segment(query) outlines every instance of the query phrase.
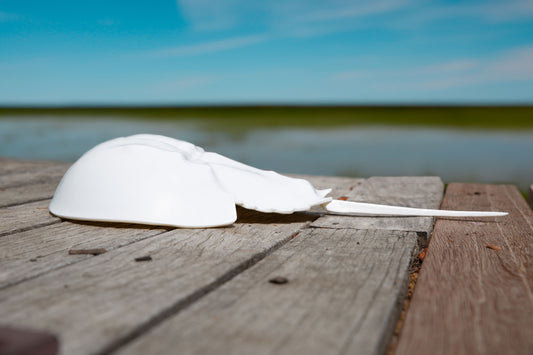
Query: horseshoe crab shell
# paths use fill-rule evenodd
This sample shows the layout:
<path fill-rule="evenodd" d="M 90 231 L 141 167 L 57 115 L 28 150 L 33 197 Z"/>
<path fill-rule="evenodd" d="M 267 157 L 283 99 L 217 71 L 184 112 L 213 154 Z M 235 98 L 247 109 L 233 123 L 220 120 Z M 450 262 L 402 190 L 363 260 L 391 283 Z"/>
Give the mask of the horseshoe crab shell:
<path fill-rule="evenodd" d="M 313 206 L 329 202 L 332 198 L 326 197 L 330 190 L 317 190 L 306 180 L 287 177 L 272 171 L 266 171 L 249 166 L 215 153 L 207 152 L 193 144 L 164 136 L 143 134 L 107 141 L 91 149 L 72 165 L 59 183 L 49 209 L 56 216 L 79 220 L 122 222 L 195 228 L 221 226 L 233 223 L 236 219 L 236 205 L 263 212 L 290 213 L 307 210 Z"/>

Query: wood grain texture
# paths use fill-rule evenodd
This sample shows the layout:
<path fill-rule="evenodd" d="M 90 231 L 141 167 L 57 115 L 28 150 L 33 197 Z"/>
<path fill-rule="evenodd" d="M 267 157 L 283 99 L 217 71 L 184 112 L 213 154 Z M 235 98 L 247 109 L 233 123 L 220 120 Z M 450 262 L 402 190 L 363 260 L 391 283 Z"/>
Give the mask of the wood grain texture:
<path fill-rule="evenodd" d="M 524 199 L 514 186 L 503 186 L 467 184 L 450 184 L 441 208 L 474 210 L 500 210 L 510 212 L 509 216 L 492 219 L 438 219 L 423 265 L 400 338 L 396 354 L 532 354 L 533 347 L 533 214 Z"/>
<path fill-rule="evenodd" d="M 124 246 L 97 256 L 65 255 L 65 258 L 79 257 L 85 260 L 47 273 L 41 276 L 7 288 L 0 292 L 0 319 L 5 323 L 42 329 L 61 335 L 61 347 L 64 354 L 76 354 L 97 353 L 110 348 L 148 327 L 150 323 L 169 312 L 175 312 L 226 281 L 269 253 L 271 249 L 285 242 L 309 223 L 301 221 L 302 216 L 280 216 L 275 226 L 270 223 L 253 223 L 237 224 L 233 227 L 208 229 L 178 229 Z M 138 263 L 134 258 L 150 254 L 153 261 Z M 290 218 L 298 218 L 295 223 Z"/>
<path fill-rule="evenodd" d="M 344 195 L 353 201 L 395 205 L 400 206 L 424 208 L 439 208 L 443 192 L 444 186 L 440 178 L 436 177 L 372 177 L 357 184 Z M 312 227 L 345 228 L 398 230 L 422 232 L 427 234 L 433 229 L 434 217 L 394 217 L 378 218 L 372 217 L 327 215 L 313 223 Z"/>
<path fill-rule="evenodd" d="M 61 219 L 50 214 L 48 208 L 50 200 L 44 200 L 42 201 L 4 208 L 0 208 L 0 237 L 5 235 L 23 231 L 61 222 Z"/>
<path fill-rule="evenodd" d="M 144 353 L 145 349 L 158 350 L 156 343 L 152 349 L 142 342 L 144 338 L 160 344 L 162 353 L 176 353 L 172 343 L 173 338 L 187 337 L 181 350 L 193 352 L 247 349 L 251 352 L 320 353 L 353 353 L 378 354 L 383 351 L 392 330 L 406 286 L 409 261 L 416 247 L 417 233 L 408 230 L 405 220 L 388 229 L 384 221 L 369 225 L 353 222 L 352 216 L 338 222 L 319 221 L 310 227 L 313 220 L 328 218 L 319 207 L 307 212 L 290 215 L 266 214 L 239 208 L 237 221 L 233 226 L 209 229 L 158 229 L 112 224 L 59 222 L 43 208 L 48 201 L 30 202 L 51 197 L 59 180 L 61 167 L 52 168 L 45 174 L 45 165 L 16 162 L 9 169 L 0 167 L 0 177 L 10 184 L 0 197 L 4 207 L 0 211 L 6 222 L 0 242 L 0 318 L 4 324 L 42 329 L 60 335 L 62 354 L 110 353 L 122 347 L 122 352 Z M 380 203 L 393 201 L 406 206 L 429 206 L 442 197 L 442 182 L 437 178 L 381 178 L 361 179 L 304 176 L 318 188 L 333 188 L 332 196 L 336 198 L 355 192 L 359 199 Z M 100 255 L 67 255 L 70 248 L 81 249 L 104 248 L 108 251 Z M 289 284 L 275 286 L 267 281 L 272 275 L 289 277 Z M 432 219 L 423 223 L 414 220 L 415 229 L 430 231 Z M 212 339 L 212 345 L 190 344 L 192 339 Z M 138 262 L 134 259 L 148 255 L 152 260 Z M 26 174 L 29 166 L 36 175 Z"/>
<path fill-rule="evenodd" d="M 0 207 L 11 206 L 48 199 L 52 197 L 61 178 L 70 165 L 69 163 L 49 162 L 40 162 L 17 160 L 4 159 L 0 159 Z"/>
<path fill-rule="evenodd" d="M 418 234 L 401 230 L 404 226 L 380 229 L 348 222 L 351 217 L 346 217 L 330 229 L 329 216 L 324 216 L 311 224 L 320 227 L 304 230 L 283 247 L 220 288 L 144 336 L 122 349 L 122 354 L 170 353 L 170 349 L 178 353 L 203 354 L 229 353 L 234 354 L 326 354 L 344 353 L 363 354 L 380 354 L 384 352 L 396 321 L 405 290 L 412 253 L 416 249 Z M 417 191 L 407 188 L 405 178 L 372 178 L 370 184 L 377 192 L 379 184 L 387 185 L 388 191 L 395 191 L 396 198 L 408 201 L 408 195 L 425 196 L 430 201 L 441 200 L 443 183 L 437 178 L 416 178 Z M 277 276 L 285 277 L 290 281 L 283 285 L 271 285 L 268 280 Z M 366 180 L 351 185 L 346 194 L 353 194 L 358 186 L 365 187 Z M 429 222 L 423 230 L 428 233 L 432 230 Z"/>
<path fill-rule="evenodd" d="M 100 223 L 78 223 L 65 222 L 41 228 L 29 230 L 21 233 L 11 234 L 0 238 L 0 290 L 66 266 L 93 257 L 90 255 L 68 255 L 69 249 L 91 249 L 102 248 L 109 251 L 164 232 L 166 229 L 120 224 Z"/>
<path fill-rule="evenodd" d="M 69 163 L 46 161 L 36 161 L 17 159 L 8 158 L 0 157 L 0 176 L 16 173 L 31 171 L 37 171 L 41 169 L 45 169 L 49 168 L 53 166 L 64 165 L 68 165 Z"/>
<path fill-rule="evenodd" d="M 24 204 L 52 198 L 60 179 L 56 181 L 46 182 L 26 185 L 10 187 L 0 189 L 0 208 Z"/>
<path fill-rule="evenodd" d="M 11 171 L 10 173 L 0 174 L 0 188 L 17 187 L 32 184 L 37 184 L 49 182 L 53 182 L 57 183 L 66 172 L 70 164 L 64 163 L 56 163 L 42 166 L 40 165 L 28 167 L 28 169 L 19 171 L 20 170 Z"/>
<path fill-rule="evenodd" d="M 408 207 L 416 207 L 421 203 L 420 200 L 428 200 L 428 204 L 434 204 L 436 199 L 440 203 L 443 190 L 443 183 L 439 177 L 431 176 L 407 176 L 405 177 L 373 177 L 366 179 L 364 185 L 354 189 L 356 193 L 356 201 L 364 202 L 383 203 L 387 203 L 396 202 L 401 205 Z"/>
<path fill-rule="evenodd" d="M 120 354 L 168 354 L 173 353 L 196 354 L 381 354 L 386 344 L 387 333 L 396 320 L 396 306 L 402 292 L 412 252 L 417 240 L 416 233 L 378 230 L 324 229 L 315 228 L 303 231 L 283 247 L 272 254 L 222 287 L 123 349 Z M 286 277 L 290 282 L 283 285 L 272 284 L 267 281 L 276 276 Z"/>

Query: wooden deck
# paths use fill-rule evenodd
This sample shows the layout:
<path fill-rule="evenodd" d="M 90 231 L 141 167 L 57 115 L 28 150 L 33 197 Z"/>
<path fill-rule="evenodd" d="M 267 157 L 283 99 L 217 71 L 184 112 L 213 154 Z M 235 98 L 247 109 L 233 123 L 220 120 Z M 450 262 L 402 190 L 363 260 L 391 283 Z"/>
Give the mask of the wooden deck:
<path fill-rule="evenodd" d="M 50 215 L 47 207 L 67 164 L 0 159 L 0 344 L 0 354 L 6 353 L 12 337 L 8 331 L 29 330 L 56 335 L 61 354 L 386 354 L 514 354 L 533 354 L 533 212 L 514 186 L 497 185 L 450 184 L 443 201 L 444 184 L 438 177 L 375 177 L 367 179 L 306 176 L 318 188 L 333 187 L 333 197 L 346 196 L 353 200 L 432 208 L 469 209 L 506 210 L 511 215 L 495 219 L 438 219 L 435 224 L 432 218 L 381 218 L 330 216 L 318 210 L 290 215 L 264 214 L 240 209 L 238 221 L 231 227 L 208 229 L 172 229 L 119 224 L 65 222 Z M 408 286 L 423 256 L 424 260 L 415 291 L 406 312 Z M 22 343 L 32 347 L 29 333 L 21 332 Z M 94 255 L 71 252 L 92 249 Z M 426 254 L 421 253 L 431 238 Z"/>

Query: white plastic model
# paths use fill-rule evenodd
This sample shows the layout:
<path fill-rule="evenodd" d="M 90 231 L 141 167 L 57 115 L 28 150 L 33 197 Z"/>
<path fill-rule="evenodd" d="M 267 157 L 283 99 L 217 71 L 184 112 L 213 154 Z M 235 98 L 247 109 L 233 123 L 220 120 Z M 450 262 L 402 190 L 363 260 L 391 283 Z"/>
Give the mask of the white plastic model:
<path fill-rule="evenodd" d="M 236 219 L 236 205 L 263 212 L 290 213 L 307 210 L 316 205 L 323 205 L 329 212 L 354 215 L 463 216 L 500 216 L 506 214 L 497 212 L 448 211 L 417 209 L 334 200 L 327 196 L 331 189 L 317 190 L 306 180 L 287 177 L 272 171 L 264 171 L 238 162 L 215 153 L 207 152 L 191 143 L 157 135 L 142 134 L 111 140 L 100 144 L 83 155 L 66 173 L 58 186 L 50 206 L 50 212 L 59 217 L 79 220 L 121 222 L 194 228 L 222 226 L 232 224 Z"/>

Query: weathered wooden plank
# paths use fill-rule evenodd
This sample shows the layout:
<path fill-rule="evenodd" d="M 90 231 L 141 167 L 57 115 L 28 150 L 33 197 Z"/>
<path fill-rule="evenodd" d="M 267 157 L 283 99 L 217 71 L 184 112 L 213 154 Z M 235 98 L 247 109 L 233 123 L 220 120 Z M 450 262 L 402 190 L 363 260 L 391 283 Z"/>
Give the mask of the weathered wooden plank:
<path fill-rule="evenodd" d="M 517 189 L 512 186 L 479 185 L 471 184 L 450 184 L 441 207 L 450 208 L 509 211 L 511 215 L 494 219 L 438 219 L 436 224 L 399 341 L 397 355 L 418 353 L 445 354 L 530 354 L 533 350 L 533 220 L 533 213 Z"/>
<path fill-rule="evenodd" d="M 64 257 L 66 248 L 72 247 L 77 243 L 81 243 L 87 249 L 98 246 L 107 248 L 111 248 L 122 245 L 120 237 L 129 238 L 130 230 L 126 227 L 117 235 L 109 233 L 109 228 L 101 229 L 110 224 L 96 224 L 96 230 L 90 224 L 86 226 L 79 224 L 66 224 L 60 227 L 49 228 L 6 238 L 0 245 L 16 262 L 5 259 L 3 265 L 5 269 L 0 278 L 0 289 L 7 286 L 69 264 L 76 259 Z M 0 236 L 10 234 L 61 222 L 59 218 L 52 216 L 48 210 L 49 200 L 5 208 L 0 210 L 2 221 L 0 232 Z M 354 183 L 354 179 L 346 178 L 313 177 L 308 179 L 318 187 L 333 184 L 338 194 L 347 191 L 350 185 Z M 256 221 L 260 220 L 264 223 L 274 223 L 279 220 L 280 214 L 262 214 L 239 208 L 239 222 Z M 313 216 L 299 216 L 302 221 L 309 220 Z M 46 249 L 42 249 L 41 243 L 46 243 Z M 68 235 L 69 239 L 64 239 L 63 235 Z M 117 238 L 110 241 L 105 241 L 110 238 Z M 145 237 L 141 234 L 138 238 Z M 17 240 L 22 242 L 17 244 Z"/>
<path fill-rule="evenodd" d="M 26 203 L 34 202 L 52 198 L 60 179 L 53 181 L 33 184 L 10 187 L 0 189 L 0 208 L 5 207 L 23 204 Z"/>
<path fill-rule="evenodd" d="M 405 260 L 409 258 L 416 242 L 416 234 L 399 231 L 357 231 L 348 229 L 320 228 L 303 231 L 320 213 L 311 212 L 292 215 L 263 214 L 239 209 L 239 220 L 234 227 L 204 230 L 174 230 L 126 245 L 123 238 L 106 253 L 98 256 L 66 255 L 61 253 L 72 246 L 72 240 L 81 241 L 75 248 L 88 248 L 101 247 L 102 243 L 91 244 L 90 241 L 111 242 L 105 228 L 94 228 L 102 232 L 101 236 L 87 232 L 92 238 L 75 239 L 79 229 L 61 230 L 66 223 L 9 235 L 1 238 L 9 237 L 18 258 L 12 262 L 21 264 L 13 268 L 14 275 L 30 275 L 38 269 L 28 268 L 28 263 L 38 263 L 27 258 L 43 250 L 48 252 L 43 260 L 44 273 L 0 290 L 0 317 L 3 323 L 43 329 L 60 335 L 63 353 L 95 353 L 113 350 L 164 320 L 185 310 L 192 304 L 219 287 L 289 241 L 310 240 L 317 243 L 322 239 L 332 239 L 330 258 L 327 253 L 313 266 L 314 253 L 305 259 L 307 274 L 322 278 L 321 266 L 333 277 L 338 271 L 340 280 L 328 280 L 350 286 L 354 265 L 360 263 L 353 258 L 351 234 L 364 236 L 375 235 L 376 242 L 385 243 L 383 248 L 369 247 L 378 261 L 389 249 L 390 235 L 399 244 L 392 249 L 406 251 L 386 260 L 392 264 L 373 266 L 370 271 L 364 267 L 368 262 L 363 258 L 362 270 L 369 274 L 377 270 L 366 282 L 368 289 L 383 290 L 377 293 L 359 291 L 355 294 L 341 292 L 338 300 L 317 294 L 322 306 L 333 302 L 336 314 L 341 313 L 339 307 L 348 300 L 357 300 L 356 307 L 349 312 L 352 316 L 363 310 L 364 317 L 351 318 L 354 330 L 342 332 L 346 339 L 342 348 L 347 351 L 358 347 L 380 351 L 388 334 L 387 328 L 392 324 L 397 304 L 407 272 Z M 353 191 L 360 180 L 345 179 L 309 178 L 319 189 L 334 185 L 334 197 Z M 287 263 L 287 270 L 293 270 L 299 257 L 296 249 Z M 318 336 L 318 328 L 302 319 L 302 328 L 308 327 Z M 152 255 L 152 261 L 135 262 L 134 257 Z M 359 327 L 373 327 L 371 336 L 360 333 Z M 68 265 L 61 265 L 64 256 L 78 262 Z M 293 339 L 303 339 L 305 332 L 296 332 Z M 307 292 L 309 285 L 304 283 L 299 292 Z M 377 286 L 373 283 L 377 274 L 382 276 Z M 318 313 L 308 315 L 311 320 L 319 318 Z M 370 307 L 370 301 L 375 301 L 380 307 Z M 346 255 L 339 262 L 335 255 Z M 331 234 L 342 237 L 333 240 Z M 53 271 L 46 265 L 56 265 Z M 266 258 L 261 264 L 270 265 Z M 325 324 L 334 324 L 330 318 Z M 303 294 L 302 299 L 307 302 L 308 298 Z M 326 344 L 332 340 L 322 339 Z"/>
<path fill-rule="evenodd" d="M 65 163 L 45 161 L 36 161 L 16 159 L 0 157 L 0 176 L 13 173 L 22 172 L 41 169 L 51 167 L 49 166 L 54 165 L 67 164 Z"/>
<path fill-rule="evenodd" d="M 41 166 L 27 170 L 0 175 L 0 188 L 17 187 L 32 184 L 36 184 L 49 182 L 53 182 L 57 183 L 67 170 L 70 164 L 62 163 L 55 163 L 49 165 Z"/>
<path fill-rule="evenodd" d="M 339 353 L 362 354 L 381 354 L 385 348 L 388 336 L 396 320 L 398 300 L 402 298 L 412 251 L 417 241 L 416 233 L 384 230 L 320 229 L 307 229 L 281 248 L 222 287 L 124 348 L 118 353 L 129 354 L 147 354 L 168 352 L 194 354 L 335 354 Z M 283 285 L 272 284 L 267 281 L 276 276 L 286 277 L 290 282 Z"/>
<path fill-rule="evenodd" d="M 410 207 L 429 208 L 439 208 L 442 197 L 444 186 L 440 178 L 436 177 L 372 177 L 354 186 L 345 196 L 354 201 L 386 204 Z M 363 217 L 353 217 L 329 215 L 315 221 L 311 226 L 316 227 L 341 228 L 372 229 L 380 229 L 414 231 L 427 233 L 432 230 L 434 219 L 430 217 L 423 218 L 415 217 L 389 217 L 385 218 Z"/>
<path fill-rule="evenodd" d="M 50 214 L 48 208 L 50 200 L 44 200 L 42 201 L 4 208 L 0 209 L 0 237 L 5 235 L 23 231 L 61 222 L 60 219 Z"/>
<path fill-rule="evenodd" d="M 8 159 L 0 158 L 0 207 L 11 206 L 51 198 L 59 181 L 70 165 L 69 163 L 53 162 L 40 162 Z"/>
<path fill-rule="evenodd" d="M 91 255 L 68 255 L 69 249 L 105 249 L 109 251 L 164 232 L 167 229 L 119 224 L 74 223 L 67 222 L 14 234 L 6 235 L 0 239 L 0 290 L 46 273 L 55 269 L 61 268 L 91 257 Z"/>
<path fill-rule="evenodd" d="M 297 215 L 278 215 L 275 223 L 264 223 L 260 217 L 249 216 L 246 223 L 237 223 L 234 227 L 200 230 L 178 229 L 134 243 L 53 271 L 38 277 L 7 288 L 0 292 L 0 318 L 4 324 L 37 328 L 50 331 L 61 336 L 62 353 L 75 354 L 95 353 L 111 348 L 148 327 L 156 320 L 166 314 L 176 312 L 253 264 L 280 245 L 290 240 L 291 236 L 309 224 L 314 216 Z M 152 262 L 135 262 L 134 257 L 152 255 Z"/>
<path fill-rule="evenodd" d="M 322 227 L 305 230 L 284 246 L 219 289 L 124 348 L 122 353 L 160 353 L 171 349 L 179 353 L 203 354 L 224 353 L 244 353 L 320 354 L 329 353 L 380 354 L 384 352 L 393 329 L 405 291 L 411 257 L 417 245 L 418 233 L 400 230 L 404 225 L 378 230 L 379 222 L 374 223 L 374 228 L 349 221 L 351 217 L 344 217 L 335 225 L 328 224 L 330 216 L 324 216 L 311 224 Z M 368 186 L 376 192 L 375 199 L 364 188 L 366 181 L 360 181 L 349 188 L 346 194 L 360 193 L 373 200 L 381 198 L 382 203 L 394 198 L 407 201 L 406 205 L 414 205 L 408 199 L 411 193 L 419 200 L 422 195 L 429 201 L 441 200 L 443 183 L 437 178 L 415 178 L 420 187 L 415 192 L 406 182 L 405 178 L 372 178 Z M 267 281 L 276 275 L 290 279 L 287 285 L 272 285 Z M 379 185 L 386 185 L 385 189 L 394 195 L 388 200 L 379 193 Z M 422 231 L 429 233 L 432 226 L 428 224 Z M 380 221 L 387 218 L 373 218 Z"/>
<path fill-rule="evenodd" d="M 438 200 L 440 203 L 443 186 L 441 179 L 435 176 L 412 176 L 408 177 L 372 177 L 364 181 L 364 186 L 360 186 L 357 190 L 358 201 L 364 202 L 385 203 L 396 202 L 408 207 L 416 207 L 419 199 L 428 199 L 431 201 Z"/>

